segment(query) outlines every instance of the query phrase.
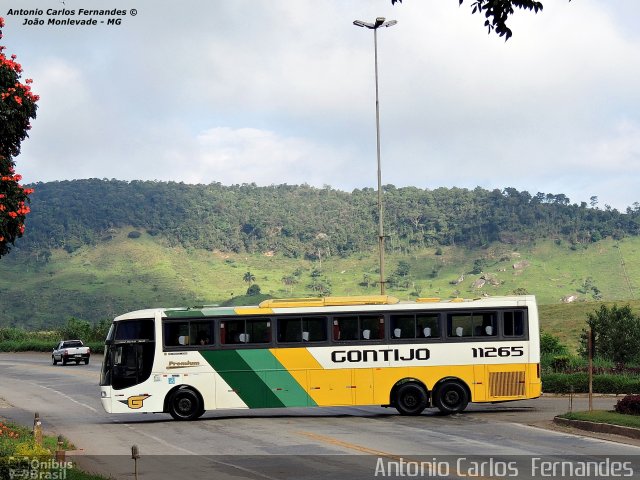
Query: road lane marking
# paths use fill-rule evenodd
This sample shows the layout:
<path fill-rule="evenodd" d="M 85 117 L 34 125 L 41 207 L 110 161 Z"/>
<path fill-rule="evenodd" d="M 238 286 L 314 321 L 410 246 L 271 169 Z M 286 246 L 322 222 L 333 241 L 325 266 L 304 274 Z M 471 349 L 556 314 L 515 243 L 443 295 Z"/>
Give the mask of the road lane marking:
<path fill-rule="evenodd" d="M 189 455 L 198 456 L 203 456 L 203 455 L 170 443 L 156 436 L 135 428 L 133 425 L 120 423 L 117 425 L 122 425 L 140 435 L 145 436 L 161 444 L 183 452 Z M 277 478 L 269 476 L 261 472 L 230 463 L 212 459 L 205 456 L 207 460 L 215 464 L 223 465 L 232 468 L 269 480 L 278 480 Z"/>
<path fill-rule="evenodd" d="M 156 436 L 143 431 L 138 429 L 131 424 L 123 423 L 117 423 L 117 425 L 121 425 L 137 433 L 137 434 L 145 436 L 161 444 L 183 452 L 189 455 L 200 455 L 188 449 L 183 448 L 171 443 L 164 440 Z M 114 418 L 113 420 L 115 423 L 116 421 Z"/>
<path fill-rule="evenodd" d="M 390 458 L 398 460 L 404 457 L 402 457 L 391 453 L 373 449 L 348 442 L 331 437 L 310 432 L 303 431 L 296 432 L 294 433 L 301 435 L 306 436 L 315 440 L 332 445 L 341 447 L 365 453 L 382 457 Z"/>
<path fill-rule="evenodd" d="M 55 366 L 50 364 L 29 364 L 14 362 L 0 361 L 0 364 L 3 364 L 9 367 L 15 367 L 33 369 L 41 369 L 45 368 L 50 371 L 54 369 L 57 373 L 87 377 L 92 378 L 99 382 L 100 371 L 92 371 L 78 370 L 72 367 L 81 367 L 76 365 L 70 367 L 58 365 Z"/>
<path fill-rule="evenodd" d="M 98 410 L 88 405 L 78 401 L 70 396 L 55 389 L 50 387 L 45 386 L 31 382 L 24 382 L 30 385 L 40 388 L 51 391 L 65 398 L 70 401 L 87 409 L 95 413 L 98 413 Z"/>
<path fill-rule="evenodd" d="M 390 459 L 401 462 L 414 463 L 422 465 L 426 465 L 429 471 L 429 476 L 435 475 L 431 462 L 378 450 L 344 441 L 331 437 L 310 432 L 302 431 L 294 432 L 294 433 L 305 436 L 318 441 L 360 452 Z M 495 480 L 496 477 L 483 476 L 478 474 L 472 474 L 468 472 L 461 472 L 456 468 L 452 469 L 451 476 L 460 478 L 467 477 L 471 477 L 478 480 Z"/>

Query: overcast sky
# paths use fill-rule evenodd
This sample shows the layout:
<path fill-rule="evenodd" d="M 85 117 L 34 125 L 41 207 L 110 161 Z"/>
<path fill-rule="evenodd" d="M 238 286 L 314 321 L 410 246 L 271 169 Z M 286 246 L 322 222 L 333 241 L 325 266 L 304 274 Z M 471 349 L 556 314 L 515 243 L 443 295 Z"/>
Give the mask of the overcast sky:
<path fill-rule="evenodd" d="M 458 0 L 408 0 L 392 7 L 391 0 L 66 0 L 1 0 L 0 15 L 5 17 L 3 45 L 17 57 L 40 97 L 38 116 L 16 162 L 26 182 L 87 178 L 143 179 L 203 183 L 307 184 L 342 189 L 376 187 L 374 52 L 372 31 L 353 26 L 353 20 L 396 19 L 399 24 L 379 31 L 378 39 L 383 183 L 399 186 L 488 188 L 514 187 L 534 193 L 565 193 L 575 204 L 598 195 L 600 209 L 607 204 L 622 210 L 640 199 L 640 2 L 633 0 L 545 0 L 543 13 L 516 12 L 509 24 L 515 35 L 507 42 L 484 29 L 482 16 L 471 14 L 471 0 L 458 7 Z M 128 10 L 120 25 L 72 26 L 22 25 L 37 16 L 8 15 L 9 9 L 42 8 L 48 22 L 47 8 L 75 10 L 75 15 L 61 15 L 56 18 L 80 20 L 79 9 L 106 8 Z"/>

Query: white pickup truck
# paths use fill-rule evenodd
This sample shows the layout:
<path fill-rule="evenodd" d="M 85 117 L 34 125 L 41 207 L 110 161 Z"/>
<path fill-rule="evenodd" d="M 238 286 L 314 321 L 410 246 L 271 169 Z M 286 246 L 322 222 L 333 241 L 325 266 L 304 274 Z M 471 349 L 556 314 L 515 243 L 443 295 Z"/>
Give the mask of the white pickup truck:
<path fill-rule="evenodd" d="M 77 365 L 83 360 L 85 364 L 89 364 L 90 354 L 90 348 L 83 345 L 82 341 L 78 340 L 64 340 L 59 343 L 57 347 L 53 349 L 52 356 L 52 364 L 55 365 L 60 361 L 64 365 L 71 361 L 75 361 Z"/>

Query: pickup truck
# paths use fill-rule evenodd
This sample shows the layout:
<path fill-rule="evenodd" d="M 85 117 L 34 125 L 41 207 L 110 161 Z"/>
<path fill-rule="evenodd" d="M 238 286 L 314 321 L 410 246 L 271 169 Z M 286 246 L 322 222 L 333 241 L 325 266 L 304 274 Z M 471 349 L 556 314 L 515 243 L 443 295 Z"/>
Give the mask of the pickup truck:
<path fill-rule="evenodd" d="M 52 356 L 52 364 L 55 365 L 61 361 L 63 366 L 69 362 L 74 360 L 77 365 L 83 360 L 85 364 L 89 364 L 90 354 L 90 348 L 83 345 L 82 341 L 78 340 L 64 340 L 59 343 L 57 347 L 53 349 Z"/>

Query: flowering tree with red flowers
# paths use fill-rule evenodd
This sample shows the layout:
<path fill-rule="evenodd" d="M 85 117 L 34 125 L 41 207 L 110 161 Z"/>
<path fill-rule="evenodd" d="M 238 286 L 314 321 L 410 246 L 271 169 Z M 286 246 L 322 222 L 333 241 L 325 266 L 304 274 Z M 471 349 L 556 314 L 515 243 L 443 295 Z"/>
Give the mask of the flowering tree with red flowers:
<path fill-rule="evenodd" d="M 5 47 L 0 45 L 0 257 L 7 254 L 17 238 L 21 237 L 24 231 L 24 220 L 30 210 L 28 204 L 30 195 L 34 189 L 24 188 L 20 183 L 21 175 L 15 173 L 15 166 L 14 157 L 19 154 L 21 142 L 28 136 L 27 132 L 31 128 L 30 121 L 36 117 L 37 101 L 39 97 L 31 92 L 31 80 L 27 79 L 21 84 L 22 67 L 16 60 L 15 54 L 8 59 L 4 53 Z M 0 16 L 0 38 L 2 38 L 2 28 L 5 20 Z"/>

